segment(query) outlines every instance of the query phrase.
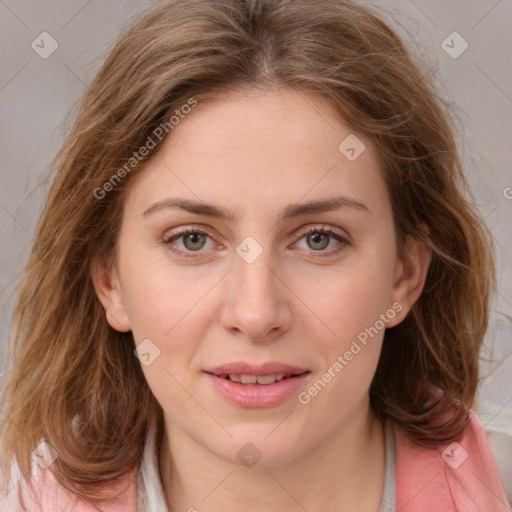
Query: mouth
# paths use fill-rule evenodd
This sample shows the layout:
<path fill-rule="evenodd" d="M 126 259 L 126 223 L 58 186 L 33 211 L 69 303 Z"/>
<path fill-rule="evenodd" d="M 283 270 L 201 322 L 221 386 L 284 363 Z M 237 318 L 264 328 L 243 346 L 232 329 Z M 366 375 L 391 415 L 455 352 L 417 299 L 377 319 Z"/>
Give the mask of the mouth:
<path fill-rule="evenodd" d="M 268 362 L 260 365 L 256 365 L 244 362 L 232 362 L 209 369 L 204 370 L 205 372 L 221 378 L 227 379 L 232 382 L 250 385 L 266 385 L 310 372 L 308 368 L 277 362 Z"/>
<path fill-rule="evenodd" d="M 307 372 L 296 374 L 285 374 L 281 373 L 277 374 L 261 375 L 239 374 L 225 374 L 217 375 L 217 377 L 223 378 L 235 383 L 238 383 L 249 386 L 253 385 L 266 386 L 273 384 L 277 382 L 297 376 Z"/>
<path fill-rule="evenodd" d="M 289 399 L 304 383 L 311 370 L 301 367 L 278 363 L 268 363 L 258 366 L 240 362 L 224 365 L 203 371 L 220 395 L 239 406 L 246 407 L 268 407 L 275 406 Z"/>

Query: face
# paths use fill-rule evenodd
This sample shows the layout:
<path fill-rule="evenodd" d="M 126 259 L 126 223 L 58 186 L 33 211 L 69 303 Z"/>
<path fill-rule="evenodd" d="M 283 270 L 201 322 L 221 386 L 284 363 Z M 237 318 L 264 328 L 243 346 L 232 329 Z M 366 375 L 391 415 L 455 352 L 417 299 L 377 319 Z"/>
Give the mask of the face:
<path fill-rule="evenodd" d="M 368 410 L 368 390 L 378 362 L 384 330 L 401 322 L 421 291 L 426 270 L 419 247 L 410 242 L 406 248 L 411 257 L 398 258 L 391 206 L 377 156 L 369 140 L 345 126 L 325 99 L 312 95 L 286 90 L 232 94 L 197 106 L 175 126 L 164 146 L 135 178 L 127 195 L 114 268 L 95 273 L 95 284 L 111 325 L 121 331 L 132 330 L 147 382 L 164 411 L 166 431 L 190 438 L 217 456 L 240 465 L 239 450 L 249 441 L 263 454 L 262 465 L 281 465 L 305 453 Z M 274 383 L 282 374 L 293 375 Z M 198 208 L 190 203 L 209 204 Z"/>

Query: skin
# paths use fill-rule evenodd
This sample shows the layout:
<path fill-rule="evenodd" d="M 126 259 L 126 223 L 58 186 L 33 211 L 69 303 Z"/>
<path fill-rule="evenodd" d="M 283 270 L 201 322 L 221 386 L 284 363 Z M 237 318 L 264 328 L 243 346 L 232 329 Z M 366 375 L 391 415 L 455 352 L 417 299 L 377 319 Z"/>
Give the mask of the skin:
<path fill-rule="evenodd" d="M 308 368 L 311 372 L 301 391 L 307 390 L 350 346 L 357 336 L 398 303 L 402 310 L 386 323 L 389 328 L 401 322 L 422 291 L 431 253 L 420 241 L 408 239 L 403 257 L 398 256 L 391 206 L 374 147 L 363 135 L 357 134 L 367 147 L 355 161 L 349 161 L 337 147 L 353 131 L 341 121 L 325 98 L 280 88 L 272 91 L 242 91 L 199 104 L 174 128 L 166 143 L 132 182 L 126 200 L 114 264 L 96 261 L 91 274 L 110 325 L 120 331 L 132 331 L 136 345 L 149 338 L 161 352 L 151 365 L 142 366 L 147 382 L 164 411 L 165 433 L 159 456 L 161 478 L 170 511 L 281 510 L 378 511 L 382 495 L 385 463 L 383 426 L 369 407 L 369 387 L 379 359 L 383 329 L 307 404 L 298 403 L 297 394 L 277 406 L 251 409 L 231 404 L 218 394 L 202 370 L 215 365 L 240 360 L 256 364 L 276 361 Z M 286 205 L 330 198 L 342 194 L 365 204 L 367 211 L 350 207 L 279 221 L 277 216 Z M 220 205 L 238 216 L 234 222 L 169 208 L 142 215 L 150 206 L 173 196 Z M 248 235 L 254 238 L 264 251 L 250 264 L 239 256 L 235 249 Z M 263 457 L 254 467 L 245 467 L 236 454 L 248 441 L 255 445 Z M 184 226 L 208 231 L 206 239 L 176 239 L 171 244 L 180 254 L 172 251 L 166 240 Z M 320 225 L 331 229 L 349 241 L 344 245 L 333 237 L 307 237 L 303 229 Z"/>

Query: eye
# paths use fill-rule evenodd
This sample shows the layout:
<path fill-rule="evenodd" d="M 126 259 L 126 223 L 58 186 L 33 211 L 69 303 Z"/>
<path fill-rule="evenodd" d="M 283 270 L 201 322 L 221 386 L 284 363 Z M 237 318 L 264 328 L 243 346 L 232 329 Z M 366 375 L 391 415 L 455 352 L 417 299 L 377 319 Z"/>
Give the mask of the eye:
<path fill-rule="evenodd" d="M 210 234 L 205 231 L 198 228 L 188 227 L 180 230 L 164 238 L 163 243 L 180 256 L 187 257 L 199 257 L 202 250 L 212 249 L 215 245 Z M 326 257 L 336 255 L 351 243 L 344 236 L 331 229 L 321 225 L 315 225 L 301 232 L 299 240 L 305 239 L 308 245 L 307 249 L 314 253 L 314 257 Z M 333 241 L 336 241 L 336 246 L 327 251 L 325 249 L 329 247 Z M 210 245 L 208 246 L 208 240 L 210 240 Z"/>
<path fill-rule="evenodd" d="M 332 256 L 337 254 L 343 250 L 350 243 L 345 237 L 331 229 L 324 226 L 318 226 L 318 225 L 309 228 L 301 232 L 300 240 L 305 239 L 308 246 L 306 249 L 310 249 L 314 252 L 319 253 L 314 255 L 319 257 Z M 337 242 L 335 248 L 328 251 L 324 251 L 331 243 L 333 240 Z"/>
<path fill-rule="evenodd" d="M 198 252 L 205 248 L 207 239 L 210 238 L 209 234 L 202 230 L 195 228 L 185 228 L 170 236 L 164 238 L 163 242 L 174 252 L 186 257 L 197 257 L 189 253 Z M 180 239 L 184 239 L 181 241 L 183 248 L 175 248 L 173 244 Z"/>

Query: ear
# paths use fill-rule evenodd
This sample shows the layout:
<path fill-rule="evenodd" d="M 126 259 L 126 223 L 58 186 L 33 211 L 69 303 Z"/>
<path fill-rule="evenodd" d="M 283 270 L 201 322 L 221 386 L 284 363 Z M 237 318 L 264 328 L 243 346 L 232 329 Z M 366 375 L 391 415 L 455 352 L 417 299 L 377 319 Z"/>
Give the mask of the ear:
<path fill-rule="evenodd" d="M 401 305 L 401 309 L 396 309 L 399 313 L 392 319 L 387 322 L 386 327 L 392 327 L 400 323 L 406 316 L 423 291 L 424 286 L 428 270 L 432 257 L 432 252 L 425 242 L 407 235 L 405 242 L 402 258 L 398 259 L 395 266 L 394 281 L 391 298 L 392 304 L 397 304 Z"/>
<path fill-rule="evenodd" d="M 125 305 L 117 269 L 111 259 L 101 258 L 97 256 L 92 259 L 90 269 L 91 277 L 95 290 L 96 294 L 102 305 L 105 311 L 107 321 L 111 327 L 120 332 L 127 332 L 131 330 L 130 324 Z"/>

